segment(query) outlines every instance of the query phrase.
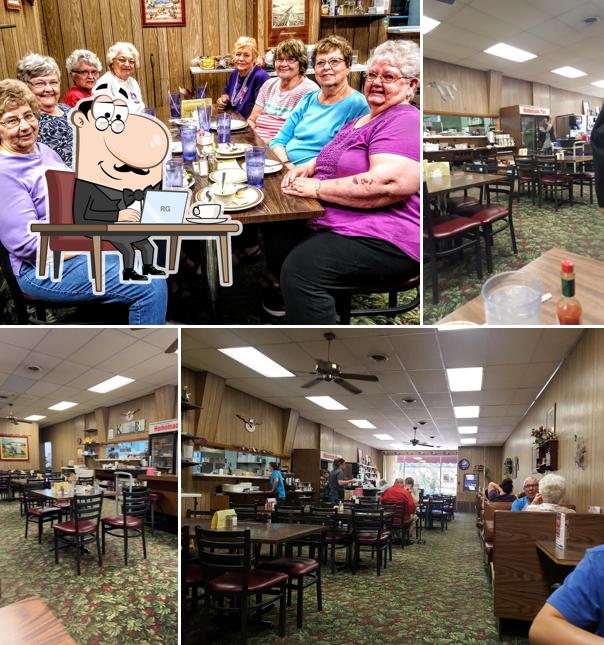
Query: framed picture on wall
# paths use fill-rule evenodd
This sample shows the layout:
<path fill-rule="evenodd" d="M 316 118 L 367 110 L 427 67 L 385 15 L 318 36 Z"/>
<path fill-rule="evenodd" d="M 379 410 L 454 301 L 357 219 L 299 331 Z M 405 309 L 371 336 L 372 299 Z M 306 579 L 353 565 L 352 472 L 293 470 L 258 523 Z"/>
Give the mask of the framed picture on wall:
<path fill-rule="evenodd" d="M 555 403 L 551 408 L 547 410 L 546 414 L 545 425 L 546 429 L 554 434 L 556 431 L 556 405 Z"/>
<path fill-rule="evenodd" d="M 274 47 L 282 40 L 290 38 L 298 38 L 308 45 L 309 33 L 309 0 L 265 0 L 266 32 L 266 48 Z"/>
<path fill-rule="evenodd" d="M 0 460 L 11 461 L 29 461 L 29 450 L 28 437 L 21 435 L 10 435 L 6 436 L 0 436 Z"/>
<path fill-rule="evenodd" d="M 21 0 L 4 0 L 4 4 L 6 9 L 9 10 L 21 10 L 22 5 Z"/>
<path fill-rule="evenodd" d="M 185 26 L 185 0 L 141 0 L 142 23 L 143 27 L 155 27 L 170 26 L 172 27 Z"/>

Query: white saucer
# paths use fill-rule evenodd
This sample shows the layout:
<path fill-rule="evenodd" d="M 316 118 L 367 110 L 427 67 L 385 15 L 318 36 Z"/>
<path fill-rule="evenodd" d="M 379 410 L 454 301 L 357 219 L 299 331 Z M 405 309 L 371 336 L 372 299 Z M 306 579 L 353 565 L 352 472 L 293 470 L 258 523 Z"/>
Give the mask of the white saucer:
<path fill-rule="evenodd" d="M 223 223 L 229 220 L 229 217 L 204 218 L 194 217 L 186 217 L 186 221 L 193 224 L 216 224 Z"/>

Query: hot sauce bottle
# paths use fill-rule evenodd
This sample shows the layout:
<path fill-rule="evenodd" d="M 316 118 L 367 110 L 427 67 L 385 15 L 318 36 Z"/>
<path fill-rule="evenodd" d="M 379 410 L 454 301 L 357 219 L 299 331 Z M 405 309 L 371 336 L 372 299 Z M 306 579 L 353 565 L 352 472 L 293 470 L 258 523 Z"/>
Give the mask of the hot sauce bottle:
<path fill-rule="evenodd" d="M 563 260 L 561 264 L 561 279 L 562 297 L 557 304 L 557 314 L 558 320 L 561 325 L 581 325 L 582 306 L 575 296 L 575 286 L 574 263 L 569 260 Z"/>

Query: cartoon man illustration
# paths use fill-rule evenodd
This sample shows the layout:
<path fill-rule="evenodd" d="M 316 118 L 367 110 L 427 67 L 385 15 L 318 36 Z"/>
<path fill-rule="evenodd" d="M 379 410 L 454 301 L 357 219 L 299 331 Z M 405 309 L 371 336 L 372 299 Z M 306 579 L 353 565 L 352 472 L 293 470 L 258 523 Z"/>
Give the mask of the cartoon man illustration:
<path fill-rule="evenodd" d="M 102 94 L 90 99 L 82 100 L 71 114 L 71 119 L 76 135 L 75 163 L 76 176 L 73 204 L 74 224 L 129 222 L 140 222 L 147 190 L 161 190 L 163 162 L 169 152 L 169 133 L 162 123 L 141 115 L 129 114 L 125 97 L 114 99 Z M 129 236 L 102 236 L 105 240 L 110 241 L 123 256 L 123 281 L 147 281 L 149 276 L 165 276 L 166 272 L 154 266 L 155 247 L 149 240 L 143 229 L 140 234 Z M 136 248 L 140 251 L 142 258 L 142 275 L 134 269 Z"/>

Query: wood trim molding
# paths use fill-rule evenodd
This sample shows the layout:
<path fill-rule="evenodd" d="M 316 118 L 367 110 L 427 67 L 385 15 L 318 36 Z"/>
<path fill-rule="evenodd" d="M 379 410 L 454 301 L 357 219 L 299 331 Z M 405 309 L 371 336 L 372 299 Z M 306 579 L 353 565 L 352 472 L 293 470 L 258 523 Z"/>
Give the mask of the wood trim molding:
<path fill-rule="evenodd" d="M 283 410 L 284 428 L 283 434 L 284 438 L 282 452 L 289 455 L 293 449 L 299 418 L 299 411 L 291 409 Z"/>
<path fill-rule="evenodd" d="M 209 372 L 202 372 L 198 381 L 199 390 L 197 399 L 202 408 L 199 415 L 196 431 L 196 436 L 200 437 L 204 437 L 210 442 L 215 440 L 218 428 L 219 416 L 226 385 L 225 379 L 217 376 Z"/>

